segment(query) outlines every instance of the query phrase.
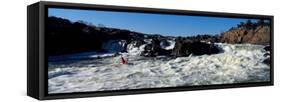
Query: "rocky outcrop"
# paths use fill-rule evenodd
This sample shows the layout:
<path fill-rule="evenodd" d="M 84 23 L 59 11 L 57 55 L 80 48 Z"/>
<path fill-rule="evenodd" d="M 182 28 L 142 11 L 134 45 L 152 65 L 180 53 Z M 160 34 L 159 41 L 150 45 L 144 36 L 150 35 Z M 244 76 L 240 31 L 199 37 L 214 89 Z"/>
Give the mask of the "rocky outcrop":
<path fill-rule="evenodd" d="M 153 57 L 161 55 L 169 55 L 171 54 L 171 50 L 167 50 L 161 47 L 160 44 L 161 42 L 159 38 L 155 38 L 151 39 L 151 42 L 144 47 L 144 51 L 142 53 L 141 51 L 141 56 L 149 57 Z"/>
<path fill-rule="evenodd" d="M 267 51 L 271 51 L 271 47 L 269 46 L 267 46 L 263 48 L 265 49 L 263 50 Z"/>
<path fill-rule="evenodd" d="M 270 55 L 271 47 L 269 46 L 264 47 L 264 50 L 267 51 L 263 56 L 266 57 L 268 57 L 262 62 L 268 65 L 270 65 L 271 61 L 270 60 Z"/>
<path fill-rule="evenodd" d="M 210 44 L 202 42 L 189 40 L 176 40 L 176 43 L 174 49 L 173 49 L 171 54 L 174 56 L 178 56 L 176 57 L 183 56 L 189 56 L 190 54 L 197 55 L 202 55 L 206 54 L 210 55 L 211 54 L 215 54 L 220 52 L 219 48 L 213 44 Z"/>
<path fill-rule="evenodd" d="M 104 50 L 108 52 L 113 52 L 111 53 L 116 52 L 126 52 L 127 45 L 127 41 L 125 40 L 110 40 L 108 41 L 103 43 L 102 48 Z"/>
<path fill-rule="evenodd" d="M 131 44 L 134 46 L 132 47 L 139 47 L 144 44 L 146 43 L 141 39 L 137 39 L 132 41 L 131 40 Z"/>
<path fill-rule="evenodd" d="M 207 55 L 219 53 L 220 51 L 218 47 L 211 43 L 202 42 L 198 41 L 195 41 L 187 39 L 177 39 L 173 48 L 169 50 L 165 49 L 159 45 L 166 45 L 164 44 L 160 44 L 160 40 L 158 39 L 152 39 L 151 43 L 148 44 L 144 47 L 144 51 L 141 52 L 141 56 L 149 57 L 153 57 L 161 55 L 167 56 L 171 56 L 180 57 L 189 56 L 190 54 L 197 55 L 202 55 L 207 54 Z M 162 41 L 163 43 L 163 40 Z"/>
<path fill-rule="evenodd" d="M 169 56 L 171 54 L 171 50 L 166 50 L 159 47 L 154 46 L 151 44 L 147 44 L 149 45 L 146 45 L 143 52 L 141 52 L 141 56 L 150 57 L 161 56 L 159 55 Z"/>
<path fill-rule="evenodd" d="M 270 62 L 271 64 L 270 58 L 268 58 L 266 59 L 262 62 L 266 64 L 269 65 L 270 65 Z"/>
<path fill-rule="evenodd" d="M 259 26 L 251 27 L 242 27 L 231 29 L 228 31 L 223 33 L 220 40 L 221 42 L 237 44 L 235 43 L 243 43 L 260 44 L 269 44 L 270 40 L 270 26 L 268 25 L 257 25 Z"/>
<path fill-rule="evenodd" d="M 209 35 L 205 34 L 207 35 L 200 35 L 188 37 L 186 38 L 194 41 L 200 41 L 209 42 L 213 42 L 211 43 L 215 42 L 219 42 L 219 40 L 220 36 L 218 35 Z"/>

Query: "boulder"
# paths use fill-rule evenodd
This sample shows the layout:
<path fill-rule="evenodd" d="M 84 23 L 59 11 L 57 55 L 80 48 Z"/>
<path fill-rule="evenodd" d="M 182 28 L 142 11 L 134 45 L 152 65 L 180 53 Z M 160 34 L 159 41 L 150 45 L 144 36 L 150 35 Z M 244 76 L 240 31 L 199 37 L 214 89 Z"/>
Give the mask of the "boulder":
<path fill-rule="evenodd" d="M 126 52 L 127 45 L 127 41 L 125 40 L 111 40 L 104 42 L 104 44 L 102 45 L 102 49 L 108 52 L 113 52 L 111 53 L 120 52 Z"/>
<path fill-rule="evenodd" d="M 133 41 L 132 42 L 134 46 L 135 47 L 139 47 L 144 44 L 146 43 L 142 40 L 138 39 Z"/>
<path fill-rule="evenodd" d="M 210 44 L 202 42 L 189 40 L 176 40 L 176 43 L 174 48 L 172 52 L 172 55 L 175 56 L 179 57 L 180 56 L 189 56 L 190 54 L 197 55 L 202 55 L 207 54 L 207 55 L 219 53 L 220 51 L 218 47 L 213 44 L 210 43 Z"/>
<path fill-rule="evenodd" d="M 265 51 L 270 51 L 271 49 L 271 47 L 269 46 L 267 46 L 265 47 L 264 48 Z"/>
<path fill-rule="evenodd" d="M 141 56 L 149 57 L 153 57 L 161 55 L 169 55 L 171 54 L 171 50 L 168 50 L 161 48 L 160 44 L 160 40 L 157 38 L 153 38 L 150 44 L 147 44 L 144 48 L 144 50 L 141 54 Z"/>
<path fill-rule="evenodd" d="M 262 62 L 266 64 L 269 65 L 270 65 L 270 62 L 271 64 L 270 58 L 268 58 L 266 59 Z"/>
<path fill-rule="evenodd" d="M 263 56 L 265 57 L 270 56 L 270 53 L 265 53 Z"/>
<path fill-rule="evenodd" d="M 171 54 L 174 56 L 187 56 L 191 54 L 188 49 L 187 47 L 189 47 L 191 43 L 194 43 L 190 40 L 186 40 L 178 39 L 174 42 L 176 42 L 175 45 L 174 49 L 173 49 Z"/>
<path fill-rule="evenodd" d="M 169 44 L 168 40 L 161 40 L 160 45 L 166 47 L 166 46 L 170 46 L 170 42 Z"/>

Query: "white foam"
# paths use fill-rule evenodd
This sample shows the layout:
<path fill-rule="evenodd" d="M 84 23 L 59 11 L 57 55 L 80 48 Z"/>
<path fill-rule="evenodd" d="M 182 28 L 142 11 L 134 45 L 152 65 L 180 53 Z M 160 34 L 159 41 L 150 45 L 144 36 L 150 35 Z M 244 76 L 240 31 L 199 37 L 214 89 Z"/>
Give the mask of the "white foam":
<path fill-rule="evenodd" d="M 161 48 L 168 50 L 172 50 L 173 49 L 175 45 L 175 41 L 173 40 L 167 40 L 168 44 L 168 46 L 166 46 L 162 43 L 164 43 L 163 40 L 160 44 Z"/>
<path fill-rule="evenodd" d="M 220 84 L 225 84 L 249 82 L 254 82 L 269 81 L 270 79 L 269 75 L 270 67 L 262 62 L 266 57 L 263 56 L 264 53 L 263 46 L 259 45 L 241 44 L 215 44 L 221 48 L 222 48 L 223 52 L 218 54 L 197 56 L 181 57 L 173 59 L 165 57 L 158 57 L 150 58 L 139 56 L 140 51 L 143 49 L 144 45 L 138 48 L 131 48 L 127 53 L 123 53 L 123 57 L 128 60 L 128 64 L 120 64 L 120 56 L 111 57 L 100 59 L 81 61 L 70 64 L 58 65 L 48 72 L 49 76 L 48 85 L 48 93 L 64 93 L 73 92 L 96 91 L 130 89 L 166 87 L 201 85 Z"/>
<path fill-rule="evenodd" d="M 131 55 L 140 55 L 142 51 L 143 53 L 144 50 L 144 46 L 145 48 L 146 44 L 144 44 L 138 47 L 134 47 L 136 46 L 133 44 L 128 44 L 127 48 L 127 52 Z"/>

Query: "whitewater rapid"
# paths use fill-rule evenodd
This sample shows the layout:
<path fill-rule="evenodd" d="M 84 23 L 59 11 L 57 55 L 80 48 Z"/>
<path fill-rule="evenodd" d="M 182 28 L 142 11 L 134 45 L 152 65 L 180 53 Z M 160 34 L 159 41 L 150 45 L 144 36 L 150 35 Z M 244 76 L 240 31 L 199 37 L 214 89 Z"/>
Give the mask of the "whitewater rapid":
<path fill-rule="evenodd" d="M 123 57 L 128 60 L 128 64 L 120 64 L 120 56 L 114 56 L 96 59 L 76 61 L 54 62 L 49 62 L 48 81 L 48 93 L 63 93 L 80 92 L 95 91 L 116 90 L 129 89 L 152 88 L 165 87 L 188 86 L 200 85 L 221 84 L 225 84 L 270 81 L 270 67 L 262 62 L 270 56 L 263 56 L 266 52 L 263 45 L 239 44 L 227 44 L 217 43 L 216 45 L 221 49 L 221 53 L 217 54 L 196 56 L 191 55 L 188 57 L 178 57 L 176 58 L 160 56 L 152 58 L 139 56 L 141 50 L 143 50 L 144 46 L 140 46 L 139 48 L 133 48 L 129 49 L 128 53 L 122 53 Z"/>

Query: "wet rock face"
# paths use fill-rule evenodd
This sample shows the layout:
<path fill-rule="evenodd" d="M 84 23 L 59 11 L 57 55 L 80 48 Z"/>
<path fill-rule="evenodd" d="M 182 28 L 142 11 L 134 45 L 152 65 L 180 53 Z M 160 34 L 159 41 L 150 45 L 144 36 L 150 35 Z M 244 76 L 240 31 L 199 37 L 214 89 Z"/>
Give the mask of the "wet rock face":
<path fill-rule="evenodd" d="M 270 53 L 266 53 L 262 56 L 266 57 L 270 56 Z"/>
<path fill-rule="evenodd" d="M 174 50 L 173 48 L 172 55 L 175 56 L 187 56 L 191 54 L 188 49 L 188 48 L 192 42 L 191 40 L 181 40 L 177 39 L 175 45 Z"/>
<path fill-rule="evenodd" d="M 271 64 L 270 58 L 268 58 L 266 59 L 262 62 L 266 64 L 269 65 L 270 65 L 270 62 Z"/>
<path fill-rule="evenodd" d="M 209 54 L 207 55 L 219 53 L 219 48 L 213 44 L 209 44 L 200 42 L 194 42 L 196 43 L 192 43 L 190 49 L 189 49 L 191 52 L 192 53 L 195 55 L 200 55 Z"/>
<path fill-rule="evenodd" d="M 102 48 L 104 51 L 109 52 L 126 52 L 127 45 L 127 41 L 125 40 L 110 40 L 108 41 L 103 43 Z"/>
<path fill-rule="evenodd" d="M 197 41 L 185 40 L 176 40 L 176 43 L 174 48 L 172 52 L 172 55 L 175 56 L 189 56 L 191 54 L 196 55 L 200 55 L 209 54 L 207 55 L 219 53 L 219 51 L 220 51 L 218 47 L 213 44 L 210 44 L 202 42 Z"/>
<path fill-rule="evenodd" d="M 151 44 L 147 44 L 144 48 L 144 50 L 141 54 L 141 56 L 149 57 L 153 57 L 161 55 L 169 55 L 171 54 L 171 50 L 168 50 L 161 48 L 160 44 L 160 40 L 156 38 L 154 39 L 152 39 Z"/>
<path fill-rule="evenodd" d="M 171 44 L 166 40 L 161 40 L 161 41 L 160 45 L 165 46 L 169 46 Z"/>
<path fill-rule="evenodd" d="M 138 40 L 140 39 L 134 41 L 135 47 L 139 47 L 144 44 L 146 43 L 142 40 Z"/>
<path fill-rule="evenodd" d="M 271 49 L 271 47 L 269 46 L 267 46 L 265 47 L 264 48 L 265 51 L 270 51 Z"/>
<path fill-rule="evenodd" d="M 263 48 L 263 49 L 268 52 L 263 55 L 265 57 L 269 57 L 267 58 L 262 62 L 268 65 L 270 65 L 271 61 L 270 60 L 270 55 L 271 47 L 269 46 L 267 46 Z"/>
<path fill-rule="evenodd" d="M 169 50 L 168 50 L 161 48 L 160 44 L 158 39 L 153 39 L 151 44 L 147 44 L 144 49 L 144 50 L 141 54 L 141 56 L 149 57 L 153 57 L 161 55 L 170 56 L 181 57 L 185 56 L 189 56 L 191 54 L 196 55 L 200 55 L 209 54 L 207 55 L 219 53 L 219 48 L 213 44 L 210 44 L 202 42 L 185 39 L 178 39 L 175 41 L 175 45 L 173 49 Z"/>

